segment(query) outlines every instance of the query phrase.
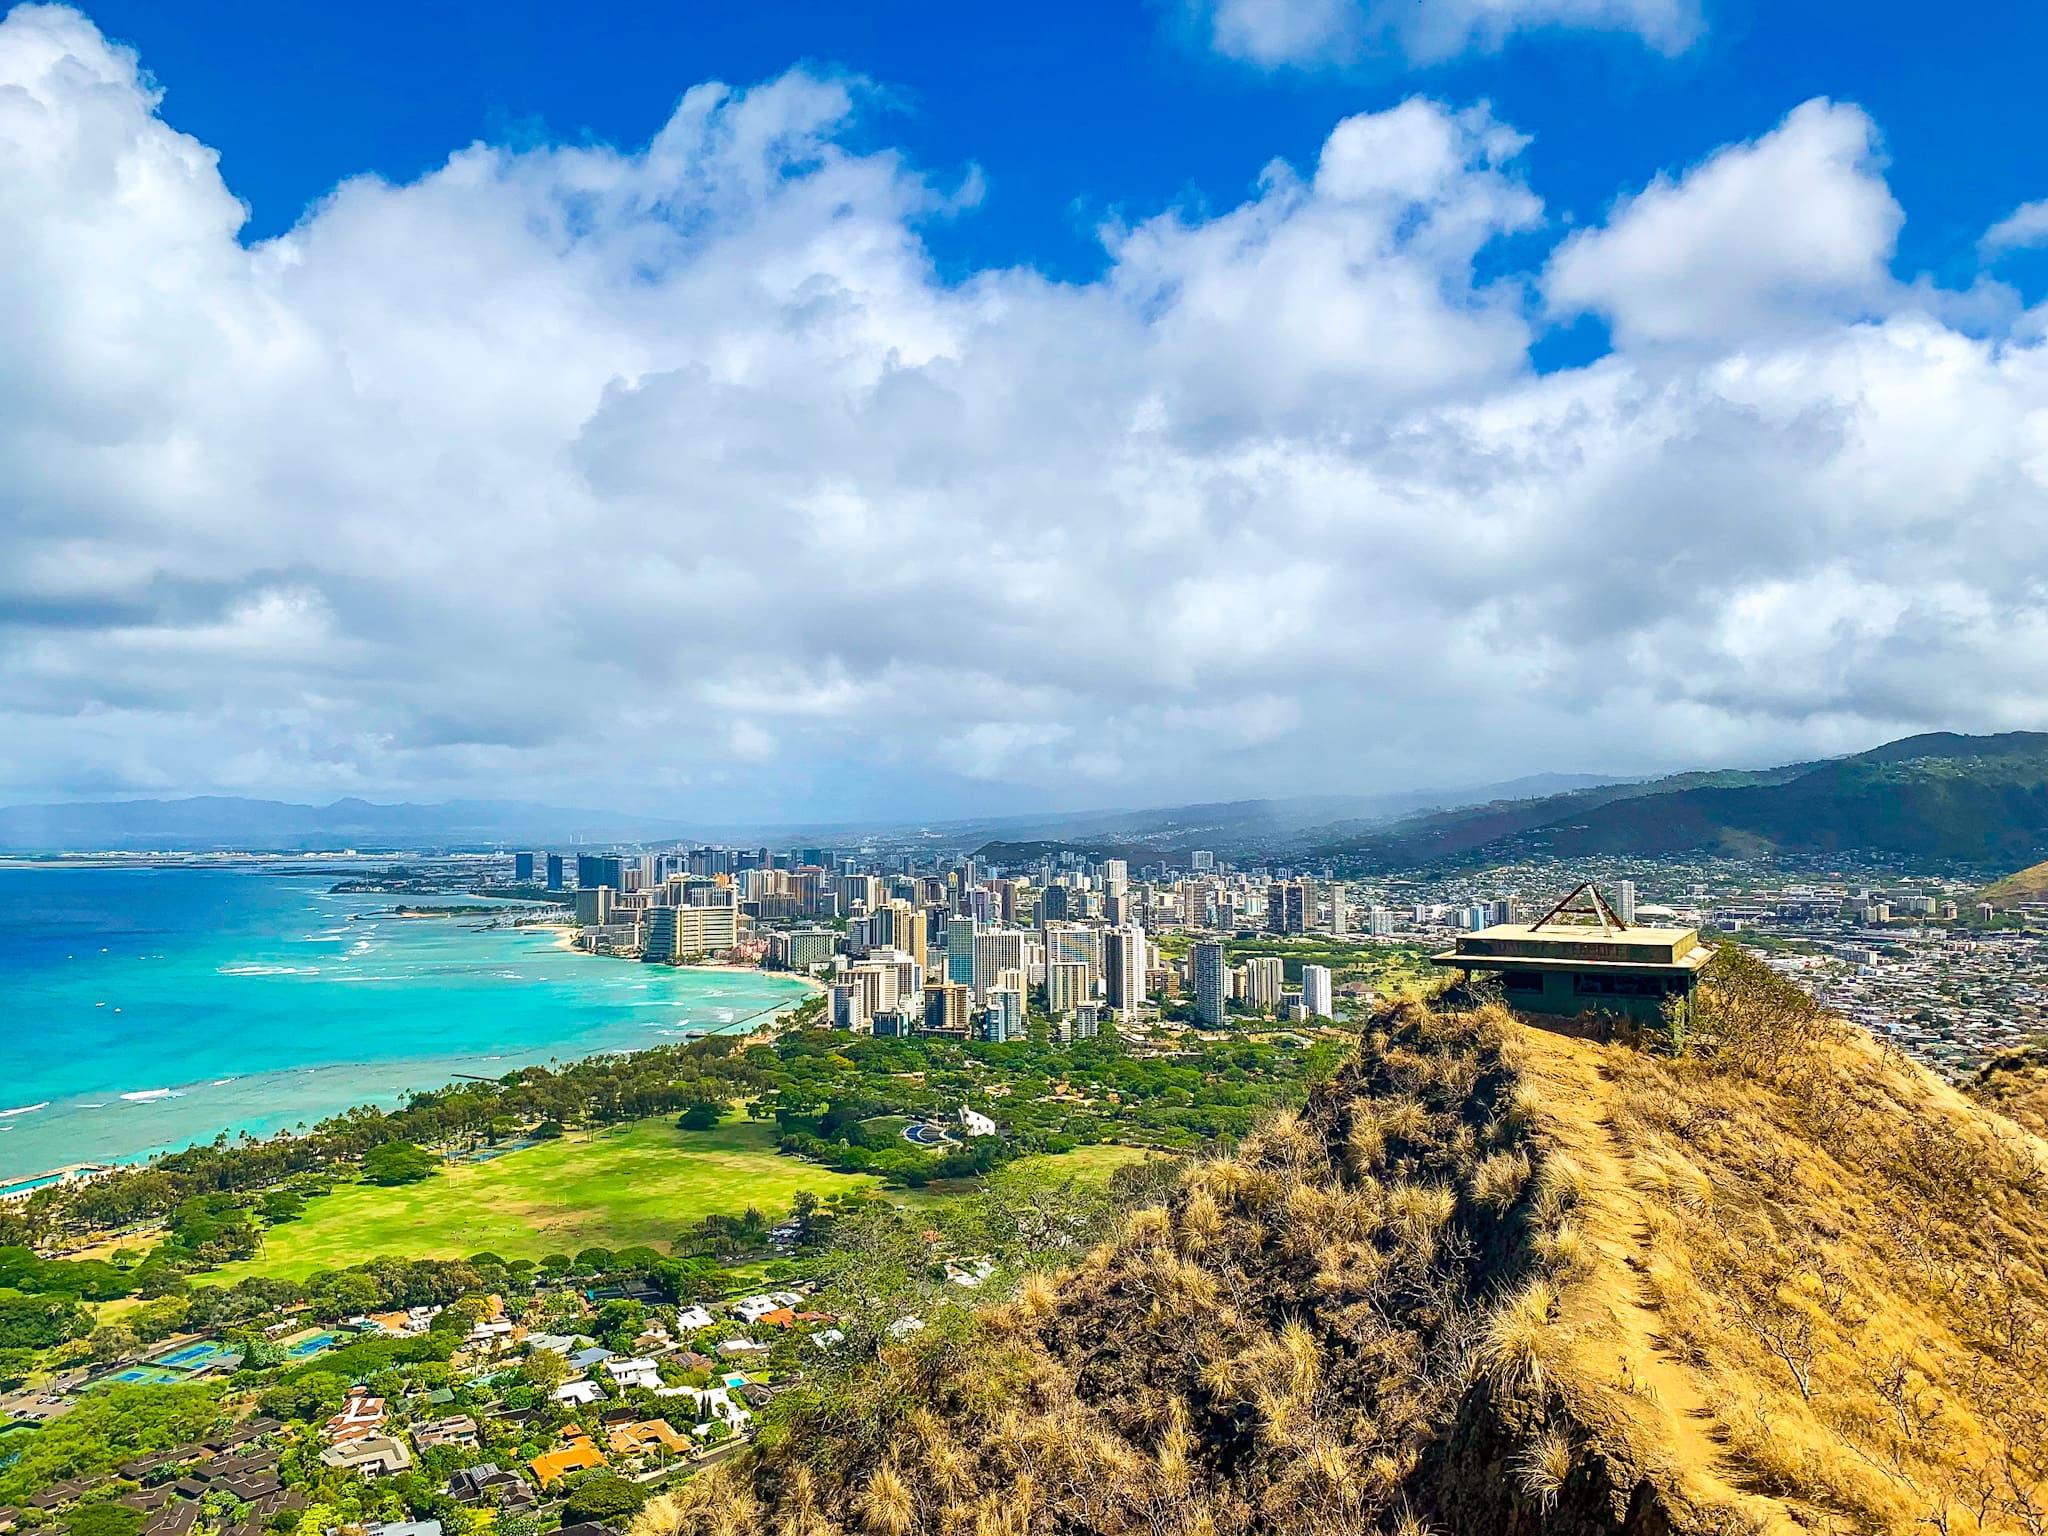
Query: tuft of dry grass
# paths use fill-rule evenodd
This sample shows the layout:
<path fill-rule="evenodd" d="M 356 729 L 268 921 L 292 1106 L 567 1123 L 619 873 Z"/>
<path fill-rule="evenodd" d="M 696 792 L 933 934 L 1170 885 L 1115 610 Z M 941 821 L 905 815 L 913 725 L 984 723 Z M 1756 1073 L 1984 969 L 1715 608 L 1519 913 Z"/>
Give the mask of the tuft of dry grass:
<path fill-rule="evenodd" d="M 1491 1311 L 1481 1329 L 1479 1353 L 1483 1368 L 1502 1390 L 1512 1392 L 1526 1388 L 1539 1394 L 1546 1390 L 1552 1378 L 1560 1344 L 1554 1323 L 1561 1298 L 1550 1279 L 1534 1279 Z"/>
<path fill-rule="evenodd" d="M 893 1464 L 883 1463 L 873 1474 L 854 1503 L 865 1536 L 907 1536 L 915 1519 L 915 1499 L 910 1487 Z"/>
<path fill-rule="evenodd" d="M 1532 1211 L 1538 1221 L 1545 1224 L 1555 1223 L 1578 1207 L 1584 1200 L 1587 1188 L 1586 1171 L 1569 1156 L 1561 1153 L 1550 1153 L 1543 1158 L 1535 1176 L 1533 1187 Z"/>
<path fill-rule="evenodd" d="M 1495 1212 L 1505 1211 L 1520 1197 L 1531 1176 L 1531 1162 L 1526 1152 L 1518 1150 L 1492 1153 L 1479 1162 L 1472 1171 L 1468 1185 L 1470 1195 L 1475 1204 Z"/>
<path fill-rule="evenodd" d="M 1517 1485 L 1522 1493 L 1536 1503 L 1540 1512 L 1547 1516 L 1555 1507 L 1574 1464 L 1573 1452 L 1567 1437 L 1559 1430 L 1553 1427 L 1537 1437 L 1514 1462 Z"/>

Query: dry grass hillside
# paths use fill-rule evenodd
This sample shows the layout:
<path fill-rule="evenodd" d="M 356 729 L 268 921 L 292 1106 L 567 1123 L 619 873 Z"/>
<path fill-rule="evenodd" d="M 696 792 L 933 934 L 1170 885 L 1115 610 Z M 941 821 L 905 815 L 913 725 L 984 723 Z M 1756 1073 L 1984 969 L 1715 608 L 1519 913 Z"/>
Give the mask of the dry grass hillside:
<path fill-rule="evenodd" d="M 1999 1053 L 1984 1065 L 1965 1090 L 1980 1103 L 2003 1114 L 2038 1136 L 2048 1137 L 2048 1042 L 2037 1042 Z"/>
<path fill-rule="evenodd" d="M 1403 1005 L 1375 1019 L 1353 1065 L 1231 1154 L 1195 1162 L 1164 1204 L 1131 1212 L 1116 1235 L 1062 1273 L 1034 1275 L 974 1327 L 852 1351 L 829 1378 L 786 1396 L 757 1449 L 650 1504 L 635 1536 L 689 1533 L 1236 1536 L 1240 1533 L 1585 1533 L 2048 1532 L 2048 1147 L 1808 1005 L 1759 966 L 1724 956 L 1677 1057 L 1553 1036 L 1523 1027 L 1498 1008 Z"/>
<path fill-rule="evenodd" d="M 1977 893 L 1976 901 L 1987 901 L 2002 907 L 2025 901 L 2039 901 L 2048 898 L 2048 860 L 2002 878 Z"/>

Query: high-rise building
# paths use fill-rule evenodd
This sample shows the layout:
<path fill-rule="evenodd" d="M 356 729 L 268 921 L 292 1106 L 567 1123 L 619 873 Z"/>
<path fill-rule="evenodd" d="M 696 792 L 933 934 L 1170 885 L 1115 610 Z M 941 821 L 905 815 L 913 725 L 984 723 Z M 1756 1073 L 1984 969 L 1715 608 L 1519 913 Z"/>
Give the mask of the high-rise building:
<path fill-rule="evenodd" d="M 1331 969 L 1320 965 L 1308 964 L 1303 966 L 1301 997 L 1306 1012 L 1310 1017 L 1334 1018 L 1334 997 Z"/>
<path fill-rule="evenodd" d="M 1146 995 L 1146 940 L 1143 930 L 1133 925 L 1106 930 L 1103 936 L 1103 975 L 1107 1003 L 1123 1018 L 1142 1008 Z"/>
<path fill-rule="evenodd" d="M 1115 890 L 1128 884 L 1128 861 L 1121 859 L 1105 859 L 1101 867 L 1103 881 L 1106 889 Z"/>
<path fill-rule="evenodd" d="M 550 853 L 546 857 L 545 866 L 546 888 L 552 891 L 561 891 L 565 884 L 563 855 Z"/>
<path fill-rule="evenodd" d="M 1088 970 L 1086 989 L 1091 996 L 1102 965 L 1102 930 L 1072 924 L 1058 923 L 1045 926 L 1043 936 L 1048 968 L 1057 963 L 1076 962 L 1083 964 Z"/>
<path fill-rule="evenodd" d="M 972 989 L 974 984 L 979 923 L 971 916 L 949 918 L 946 927 L 946 974 L 949 982 Z"/>
<path fill-rule="evenodd" d="M 1394 931 L 1394 915 L 1393 910 L 1385 906 L 1376 905 L 1370 908 L 1368 919 L 1370 935 L 1377 937 L 1391 936 Z"/>
<path fill-rule="evenodd" d="M 516 883 L 531 885 L 535 879 L 536 865 L 536 855 L 532 852 L 516 852 L 514 856 L 514 865 L 513 878 Z"/>
<path fill-rule="evenodd" d="M 664 961 L 714 954 L 731 948 L 738 943 L 737 908 L 733 906 L 651 906 L 646 909 L 642 951 L 644 959 Z"/>
<path fill-rule="evenodd" d="M 1271 1012 L 1279 1008 L 1284 977 L 1284 962 L 1277 956 L 1249 958 L 1246 963 L 1246 1002 L 1248 1007 L 1257 1012 Z"/>
<path fill-rule="evenodd" d="M 1301 934 L 1307 931 L 1311 899 L 1306 882 L 1297 880 L 1271 882 L 1267 889 L 1268 901 L 1267 928 L 1274 933 Z"/>
<path fill-rule="evenodd" d="M 1341 882 L 1334 882 L 1328 887 L 1330 907 L 1330 932 L 1335 936 L 1346 936 L 1349 932 L 1348 896 L 1345 884 Z"/>
<path fill-rule="evenodd" d="M 625 862 L 621 857 L 583 854 L 577 856 L 577 885 L 581 888 L 607 886 L 617 891 L 626 889 Z"/>
<path fill-rule="evenodd" d="M 1224 962 L 1224 951 L 1222 943 L 1206 941 L 1194 944 L 1192 952 L 1192 965 L 1197 1017 L 1204 1025 L 1219 1026 L 1224 1022 L 1229 990 L 1228 972 Z"/>
<path fill-rule="evenodd" d="M 1197 873 L 1213 872 L 1215 866 L 1215 856 L 1212 850 L 1200 849 L 1190 852 L 1190 870 Z"/>
<path fill-rule="evenodd" d="M 1087 1002 L 1079 1005 L 1075 1010 L 1072 1023 L 1074 1039 L 1095 1039 L 1099 1037 L 1100 1019 L 1100 1004 Z"/>
<path fill-rule="evenodd" d="M 1011 969 L 1029 972 L 1030 960 L 1028 950 L 1029 936 L 1025 931 L 1014 929 L 993 929 L 980 932 L 975 938 L 973 980 L 977 997 L 985 998 L 990 989 L 997 985 L 1000 972 Z"/>
<path fill-rule="evenodd" d="M 581 926 L 602 926 L 610 922 L 614 891 L 611 887 L 599 885 L 580 886 L 574 894 L 573 909 L 575 920 Z"/>
<path fill-rule="evenodd" d="M 923 993 L 925 1031 L 964 1032 L 967 1027 L 971 1005 L 970 990 L 967 986 L 950 982 L 928 984 Z"/>
<path fill-rule="evenodd" d="M 1616 915 L 1620 917 L 1624 924 L 1634 924 L 1637 895 L 1635 883 L 1629 879 L 1618 882 L 1617 891 Z"/>
<path fill-rule="evenodd" d="M 1054 960 L 1048 954 L 1046 987 L 1048 1011 L 1056 1016 L 1071 1014 L 1082 1002 L 1093 1000 L 1093 990 L 1089 966 L 1085 962 L 1073 960 Z"/>
<path fill-rule="evenodd" d="M 1052 883 L 1041 890 L 1039 900 L 1039 914 L 1041 922 L 1064 921 L 1069 915 L 1069 888 Z"/>
<path fill-rule="evenodd" d="M 988 1040 L 998 1043 L 1028 1040 L 1025 1018 L 1025 995 L 1020 989 L 1009 987 L 994 987 L 988 994 Z"/>

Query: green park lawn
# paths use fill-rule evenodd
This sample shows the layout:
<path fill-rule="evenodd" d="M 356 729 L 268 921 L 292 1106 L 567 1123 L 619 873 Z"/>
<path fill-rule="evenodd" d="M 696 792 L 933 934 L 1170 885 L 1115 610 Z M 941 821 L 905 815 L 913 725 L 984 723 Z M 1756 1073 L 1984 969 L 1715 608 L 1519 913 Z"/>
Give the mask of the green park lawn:
<path fill-rule="evenodd" d="M 668 1120 L 652 1119 L 593 1135 L 579 1133 L 479 1163 L 454 1163 L 420 1183 L 395 1187 L 347 1184 L 311 1201 L 300 1219 L 269 1228 L 259 1255 L 206 1274 L 202 1283 L 227 1285 L 255 1275 L 295 1279 L 379 1257 L 458 1258 L 487 1251 L 508 1259 L 644 1244 L 667 1251 L 683 1228 L 709 1213 L 739 1214 L 752 1204 L 775 1218 L 785 1214 L 796 1192 L 807 1189 L 820 1196 L 881 1187 L 874 1176 L 846 1174 L 777 1154 L 773 1125 L 738 1120 L 705 1132 L 681 1131 Z M 1105 1181 L 1116 1168 L 1145 1157 L 1143 1149 L 1106 1145 L 1024 1159 L 1020 1166 Z M 890 1191 L 889 1198 L 919 1205 L 960 1193 L 956 1188 Z"/>
<path fill-rule="evenodd" d="M 392 1188 L 348 1184 L 310 1202 L 302 1218 L 268 1229 L 260 1254 L 206 1275 L 207 1283 L 230 1284 L 253 1275 L 297 1278 L 381 1256 L 457 1258 L 487 1250 L 508 1259 L 574 1252 L 589 1246 L 651 1245 L 666 1251 L 685 1226 L 710 1213 L 738 1214 L 751 1205 L 779 1218 L 800 1189 L 823 1195 L 878 1186 L 874 1177 L 841 1173 L 776 1154 L 773 1126 L 739 1121 L 703 1133 L 678 1130 L 667 1120 L 649 1120 L 594 1135 L 576 1134 L 480 1163 L 456 1163 L 418 1184 Z"/>

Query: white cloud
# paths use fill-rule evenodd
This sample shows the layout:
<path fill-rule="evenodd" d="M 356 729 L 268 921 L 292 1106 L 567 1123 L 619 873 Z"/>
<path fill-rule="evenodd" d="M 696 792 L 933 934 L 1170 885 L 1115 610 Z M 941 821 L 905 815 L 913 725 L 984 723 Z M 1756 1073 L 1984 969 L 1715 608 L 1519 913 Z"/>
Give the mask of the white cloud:
<path fill-rule="evenodd" d="M 1752 142 L 1723 148 L 1675 181 L 1661 177 L 1635 197 L 1623 200 L 1603 227 L 1578 232 L 1557 251 L 1544 282 L 1554 312 L 1594 312 L 1607 316 L 1623 343 L 1676 341 L 1720 344 L 1875 312 L 1892 292 L 1887 266 L 1904 216 L 1885 184 L 1877 157 L 1875 126 L 1859 108 L 1816 99 L 1797 107 L 1775 129 Z"/>
<path fill-rule="evenodd" d="M 2009 215 L 1991 226 L 1982 238 L 1979 249 L 1988 259 L 2012 250 L 2048 245 L 2048 198 L 2022 204 Z"/>
<path fill-rule="evenodd" d="M 1266 67 L 1347 65 L 1369 56 L 1392 54 L 1422 64 L 1440 62 L 1472 50 L 1496 52 L 1515 34 L 1549 27 L 1630 34 L 1661 53 L 1676 54 L 1691 44 L 1702 29 L 1695 0 L 1188 0 L 1190 17 L 1210 47 L 1220 54 Z"/>
<path fill-rule="evenodd" d="M 1061 284 L 1019 268 L 940 278 L 919 231 L 966 206 L 888 151 L 854 151 L 866 88 L 802 71 L 749 90 L 698 86 L 644 148 L 469 146 L 417 182 L 347 181 L 280 240 L 239 244 L 240 210 L 209 151 L 165 122 L 135 63 L 69 10 L 24 9 L 0 23 L 0 761 L 5 798 L 132 789 L 524 794 L 658 806 L 675 814 L 841 814 L 1461 782 L 1549 767 L 1628 769 L 1839 750 L 1912 728 L 2035 724 L 2048 709 L 2048 351 L 2037 334 L 1975 335 L 1896 297 L 1885 268 L 1897 217 L 1859 112 L 1822 103 L 1619 206 L 1606 226 L 1568 240 L 1542 282 L 1550 304 L 1608 313 L 1621 346 L 1591 366 L 1540 376 L 1529 365 L 1533 271 L 1502 272 L 1493 242 L 1544 228 L 1520 136 L 1486 112 L 1417 101 L 1336 124 L 1313 169 L 1275 163 L 1234 207 L 1165 210 L 1107 230 L 1101 280 Z"/>

